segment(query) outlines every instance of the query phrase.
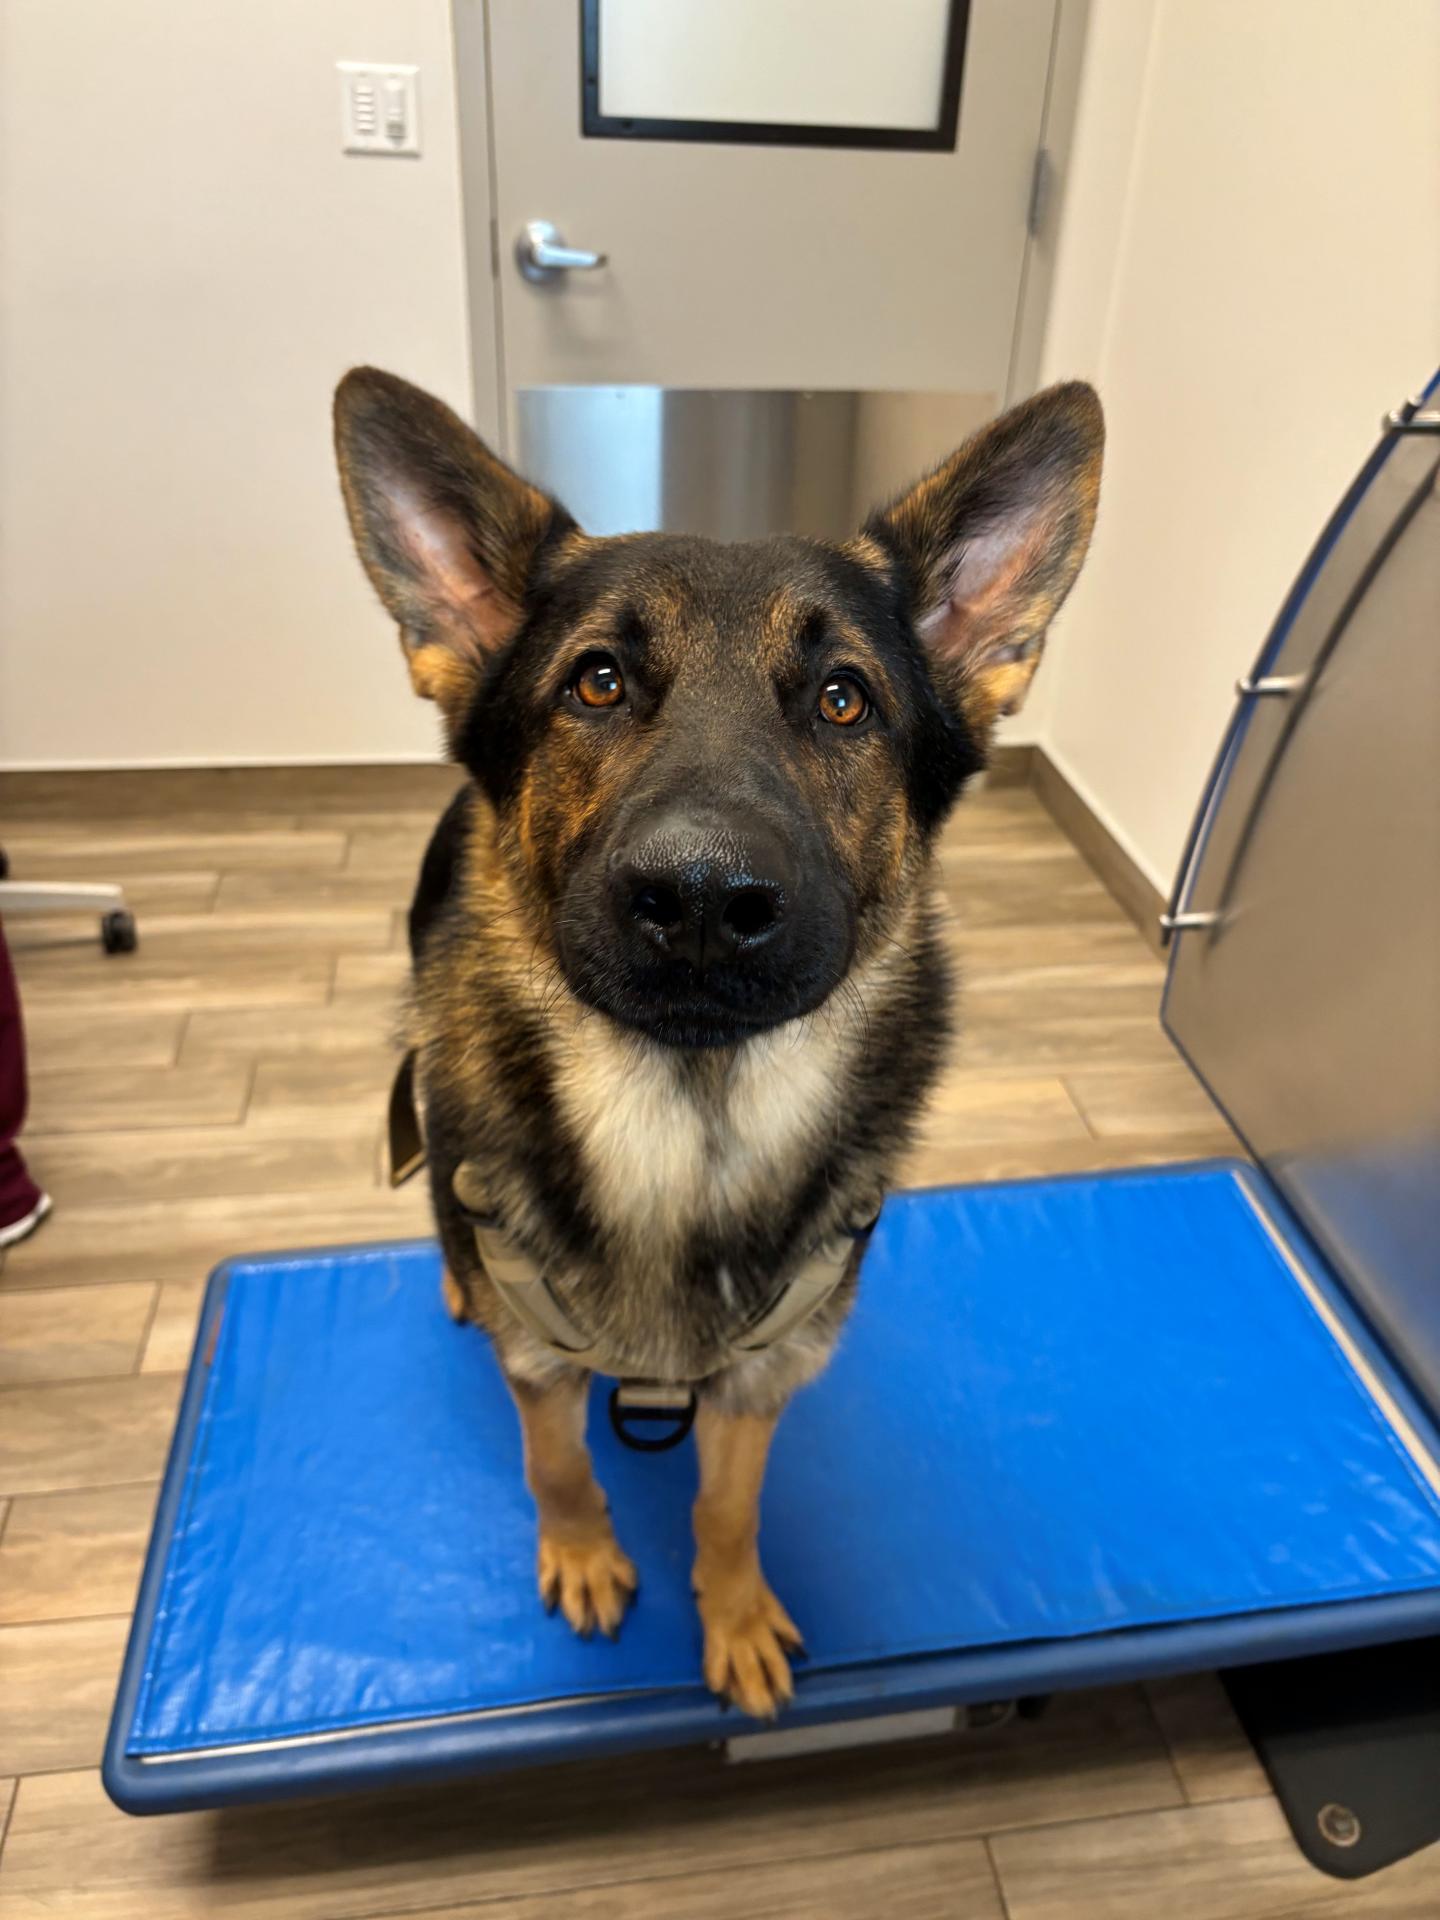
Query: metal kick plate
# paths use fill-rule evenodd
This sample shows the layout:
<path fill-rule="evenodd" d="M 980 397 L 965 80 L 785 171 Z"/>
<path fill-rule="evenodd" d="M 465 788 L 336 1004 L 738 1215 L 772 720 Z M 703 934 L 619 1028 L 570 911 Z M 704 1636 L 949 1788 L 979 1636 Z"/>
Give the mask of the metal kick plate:
<path fill-rule="evenodd" d="M 521 473 L 559 498 L 587 531 L 599 535 L 658 530 L 696 533 L 733 541 L 786 532 L 841 539 L 856 531 L 868 512 L 930 469 L 995 413 L 994 394 L 830 391 L 694 390 L 636 386 L 522 387 L 515 393 L 516 463 Z"/>

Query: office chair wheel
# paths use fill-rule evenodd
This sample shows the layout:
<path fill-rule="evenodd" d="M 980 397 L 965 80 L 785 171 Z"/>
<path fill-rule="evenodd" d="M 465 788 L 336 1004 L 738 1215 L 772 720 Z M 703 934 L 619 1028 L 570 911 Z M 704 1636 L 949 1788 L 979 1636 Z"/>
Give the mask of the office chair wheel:
<path fill-rule="evenodd" d="M 134 917 L 129 911 L 116 910 L 103 915 L 101 922 L 101 936 L 104 949 L 107 954 L 134 952 L 138 944 L 138 935 Z"/>

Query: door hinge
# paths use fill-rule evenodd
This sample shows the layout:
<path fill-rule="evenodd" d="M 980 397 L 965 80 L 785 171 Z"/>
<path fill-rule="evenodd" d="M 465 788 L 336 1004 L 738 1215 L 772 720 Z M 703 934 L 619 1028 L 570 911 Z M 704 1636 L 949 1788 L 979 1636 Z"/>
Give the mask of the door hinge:
<path fill-rule="evenodd" d="M 489 223 L 490 254 L 492 271 L 492 277 L 498 279 L 500 270 L 498 223 L 497 217 L 492 216 Z"/>
<path fill-rule="evenodd" d="M 1054 165 L 1047 147 L 1041 146 L 1036 150 L 1033 168 L 1026 222 L 1028 235 L 1036 238 L 1041 234 L 1049 211 L 1054 179 Z"/>

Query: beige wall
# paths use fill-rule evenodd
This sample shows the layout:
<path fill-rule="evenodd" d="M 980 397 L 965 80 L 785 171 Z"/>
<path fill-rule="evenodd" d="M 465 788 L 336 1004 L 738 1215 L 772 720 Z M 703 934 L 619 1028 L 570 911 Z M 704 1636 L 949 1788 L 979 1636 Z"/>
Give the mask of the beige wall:
<path fill-rule="evenodd" d="M 1111 433 L 1101 518 L 1089 567 L 1061 621 L 1026 718 L 1048 751 L 1159 886 L 1168 885 L 1197 795 L 1230 707 L 1233 680 L 1248 665 L 1308 547 L 1374 438 L 1380 414 L 1426 378 L 1440 354 L 1440 5 L 1420 0 L 1095 0 L 1043 367 L 1047 380 L 1082 373 L 1098 381 Z"/>
<path fill-rule="evenodd" d="M 328 392 L 347 364 L 370 359 L 409 375 L 468 410 L 470 386 L 449 6 L 439 0 L 0 0 L 0 765 L 410 757 L 435 751 L 432 714 L 409 698 L 394 638 L 351 557 L 328 455 Z M 341 156 L 336 58 L 419 63 L 425 153 L 417 160 Z"/>

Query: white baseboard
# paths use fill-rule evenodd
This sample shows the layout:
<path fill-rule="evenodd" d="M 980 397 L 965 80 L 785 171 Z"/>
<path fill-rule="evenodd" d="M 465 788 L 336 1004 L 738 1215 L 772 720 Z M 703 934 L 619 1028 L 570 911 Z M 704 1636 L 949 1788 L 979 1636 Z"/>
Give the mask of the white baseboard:
<path fill-rule="evenodd" d="M 1051 741 L 1042 741 L 1038 747 L 1097 822 L 1139 870 L 1162 897 L 1168 894 L 1171 876 L 1160 871 L 1155 862 L 1146 855 L 1103 803 L 1099 801 L 1089 784 L 1074 771 L 1073 767 Z"/>

